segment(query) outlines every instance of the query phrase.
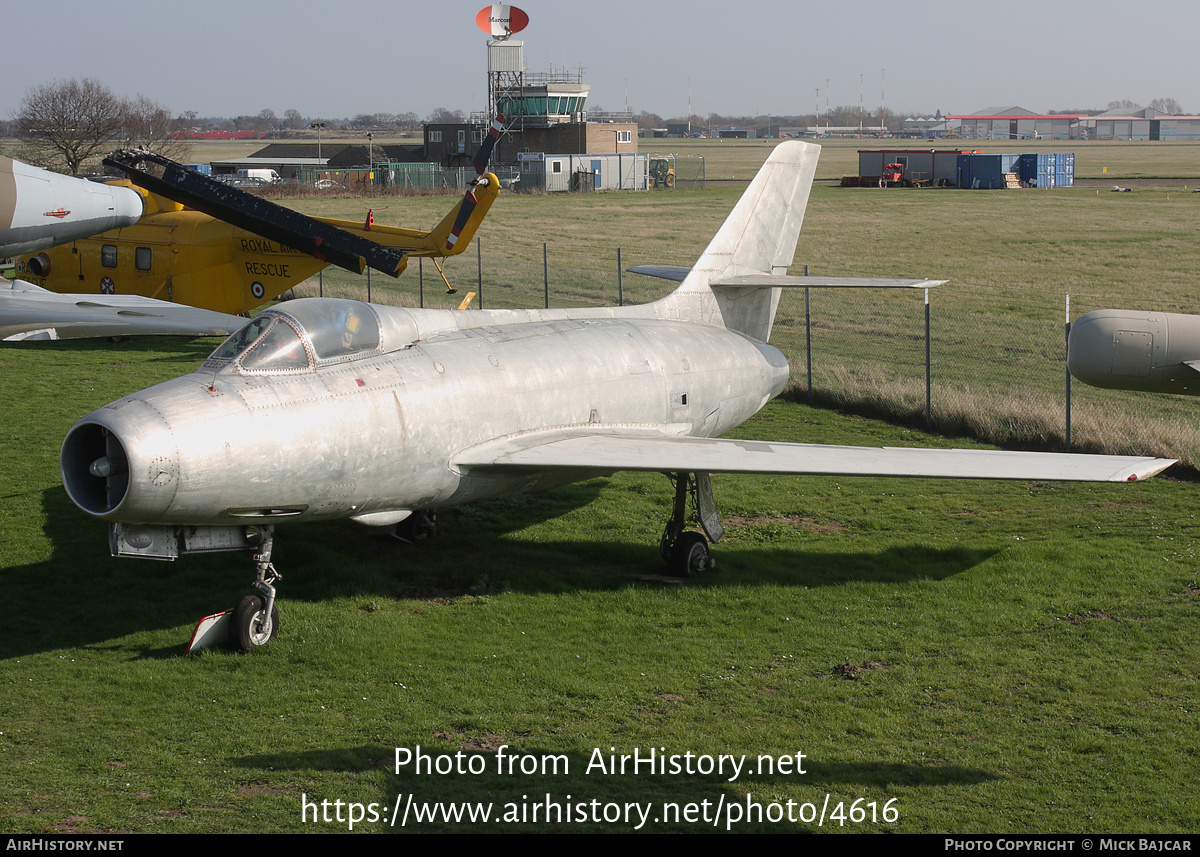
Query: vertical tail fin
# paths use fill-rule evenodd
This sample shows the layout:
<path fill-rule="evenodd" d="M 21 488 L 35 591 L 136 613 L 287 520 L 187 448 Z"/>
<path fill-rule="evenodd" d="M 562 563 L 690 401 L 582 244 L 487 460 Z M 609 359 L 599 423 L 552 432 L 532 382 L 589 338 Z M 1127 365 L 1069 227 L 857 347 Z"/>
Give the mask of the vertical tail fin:
<path fill-rule="evenodd" d="M 669 299 L 678 303 L 680 311 L 713 300 L 725 326 L 763 341 L 769 336 L 779 298 L 779 288 L 762 285 L 713 288 L 714 284 L 747 275 L 784 275 L 793 259 L 820 151 L 819 145 L 798 141 L 788 141 L 777 145 L 688 275 Z"/>

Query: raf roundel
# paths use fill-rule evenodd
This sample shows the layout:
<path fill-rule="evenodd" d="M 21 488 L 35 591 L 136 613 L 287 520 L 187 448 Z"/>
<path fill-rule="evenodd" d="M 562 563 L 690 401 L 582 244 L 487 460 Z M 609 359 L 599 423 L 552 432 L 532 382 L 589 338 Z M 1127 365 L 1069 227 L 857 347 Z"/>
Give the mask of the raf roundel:
<path fill-rule="evenodd" d="M 263 298 L 265 291 L 263 284 L 256 281 L 251 284 L 251 291 L 253 296 L 259 299 Z"/>

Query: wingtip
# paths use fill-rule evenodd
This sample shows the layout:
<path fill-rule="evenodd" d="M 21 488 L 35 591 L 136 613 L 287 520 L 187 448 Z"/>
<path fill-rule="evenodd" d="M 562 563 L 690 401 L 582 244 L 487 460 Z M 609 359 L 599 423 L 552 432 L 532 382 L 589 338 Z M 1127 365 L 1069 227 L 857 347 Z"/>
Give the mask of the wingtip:
<path fill-rule="evenodd" d="M 1146 458 L 1142 463 L 1131 468 L 1123 473 L 1116 475 L 1113 481 L 1121 481 L 1130 483 L 1147 480 L 1161 473 L 1173 465 L 1177 463 L 1177 459 Z"/>

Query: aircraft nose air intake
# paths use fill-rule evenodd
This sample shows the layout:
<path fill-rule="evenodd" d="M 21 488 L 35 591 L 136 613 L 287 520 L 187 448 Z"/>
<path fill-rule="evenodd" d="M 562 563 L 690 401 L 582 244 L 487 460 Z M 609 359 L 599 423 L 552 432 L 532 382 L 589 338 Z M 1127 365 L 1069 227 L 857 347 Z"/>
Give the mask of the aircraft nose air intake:
<path fill-rule="evenodd" d="M 81 423 L 71 430 L 64 441 L 60 461 L 64 486 L 71 500 L 84 511 L 97 516 L 105 515 L 119 506 L 128 491 L 128 458 L 124 447 L 116 435 L 106 428 L 96 423 Z"/>
<path fill-rule="evenodd" d="M 70 499 L 82 510 L 99 518 L 127 522 L 152 519 L 168 512 L 179 489 L 179 458 L 170 423 L 161 411 L 144 400 L 131 397 L 97 410 L 76 424 L 67 435 L 60 451 L 60 466 L 64 486 Z"/>

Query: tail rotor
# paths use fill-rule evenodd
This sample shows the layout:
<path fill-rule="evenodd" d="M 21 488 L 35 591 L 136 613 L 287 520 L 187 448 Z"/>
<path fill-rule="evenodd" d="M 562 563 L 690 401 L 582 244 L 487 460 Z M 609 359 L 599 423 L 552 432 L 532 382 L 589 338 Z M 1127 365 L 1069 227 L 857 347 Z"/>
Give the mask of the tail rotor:
<path fill-rule="evenodd" d="M 445 244 L 445 251 L 452 252 L 457 241 L 478 203 L 474 190 L 479 186 L 488 183 L 487 168 L 495 146 L 503 130 L 504 115 L 497 115 L 473 160 L 478 178 L 471 182 L 466 192 L 453 226 Z"/>

